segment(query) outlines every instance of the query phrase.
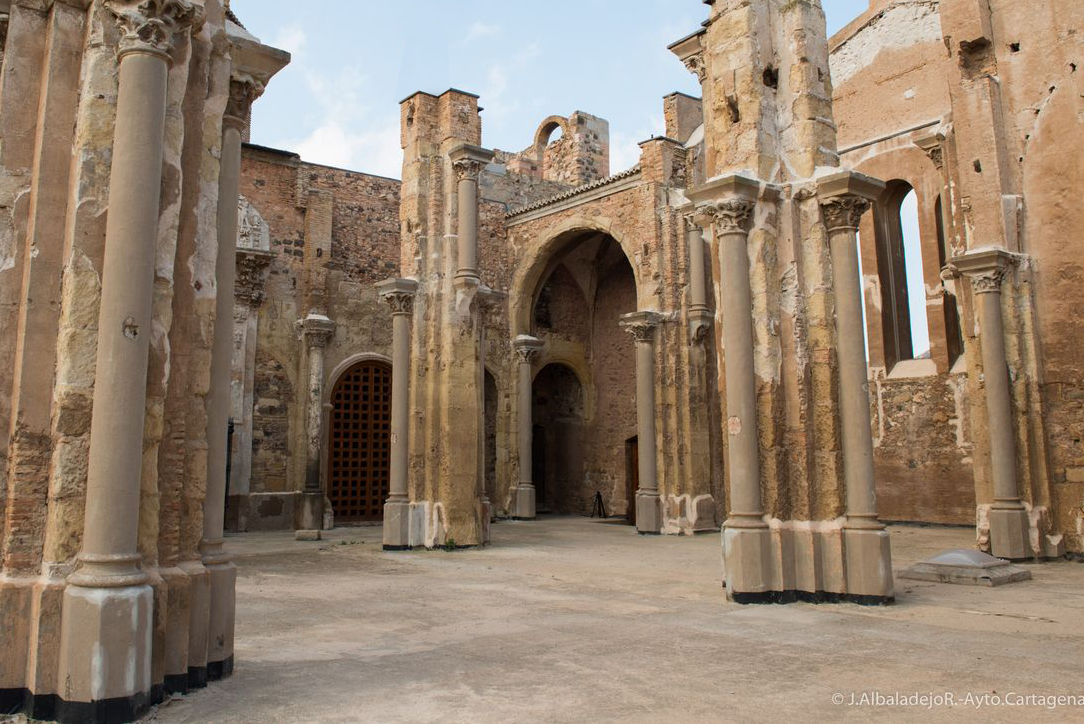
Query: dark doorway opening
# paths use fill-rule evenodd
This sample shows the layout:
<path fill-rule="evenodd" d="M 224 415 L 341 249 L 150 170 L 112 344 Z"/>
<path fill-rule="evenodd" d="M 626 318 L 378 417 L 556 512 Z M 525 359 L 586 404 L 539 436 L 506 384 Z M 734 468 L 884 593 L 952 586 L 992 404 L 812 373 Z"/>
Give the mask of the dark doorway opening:
<path fill-rule="evenodd" d="M 331 398 L 332 407 L 329 436 L 328 496 L 337 520 L 348 522 L 382 521 L 384 501 L 388 498 L 390 483 L 390 429 L 392 368 L 380 361 L 363 361 L 349 368 L 335 384 Z"/>
<path fill-rule="evenodd" d="M 628 439 L 625 444 L 626 452 L 626 497 L 627 501 L 626 518 L 629 525 L 636 525 L 636 496 L 639 486 L 639 465 L 638 436 Z"/>

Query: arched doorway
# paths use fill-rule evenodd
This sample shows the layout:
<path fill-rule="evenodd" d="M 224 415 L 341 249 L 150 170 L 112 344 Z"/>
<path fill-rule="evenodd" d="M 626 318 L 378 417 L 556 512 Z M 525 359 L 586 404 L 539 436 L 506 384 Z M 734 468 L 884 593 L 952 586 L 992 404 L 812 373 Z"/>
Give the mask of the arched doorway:
<path fill-rule="evenodd" d="M 390 431 L 392 367 L 378 360 L 364 360 L 350 367 L 337 380 L 332 392 L 329 435 L 328 496 L 337 521 L 350 522 L 382 521 L 384 503 L 388 497 L 390 481 Z"/>
<path fill-rule="evenodd" d="M 606 511 L 621 515 L 633 503 L 625 487 L 625 441 L 637 431 L 635 388 L 634 343 L 619 323 L 621 316 L 637 310 L 637 289 L 634 271 L 621 245 L 611 236 L 603 232 L 581 231 L 568 233 L 552 246 L 546 262 L 537 262 L 537 276 L 524 289 L 529 311 L 517 320 L 521 327 L 544 342 L 551 363 L 543 367 L 534 378 L 532 401 L 535 434 L 532 476 L 539 510 L 567 514 L 590 514 L 597 495 L 601 495 Z"/>

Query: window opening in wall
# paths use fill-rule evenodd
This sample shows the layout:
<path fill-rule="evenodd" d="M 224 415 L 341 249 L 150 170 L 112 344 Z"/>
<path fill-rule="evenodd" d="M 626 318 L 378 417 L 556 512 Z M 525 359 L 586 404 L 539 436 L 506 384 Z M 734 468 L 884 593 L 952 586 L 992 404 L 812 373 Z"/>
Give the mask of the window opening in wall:
<path fill-rule="evenodd" d="M 942 282 L 942 291 L 948 361 L 950 368 L 963 355 L 964 343 L 957 299 L 955 295 L 949 292 L 946 282 Z M 935 205 L 935 216 L 939 258 L 939 268 L 943 269 L 946 265 L 949 257 L 945 232 L 943 201 L 939 196 Z"/>
<path fill-rule="evenodd" d="M 857 256 L 858 260 L 859 286 L 862 298 L 861 310 L 862 312 L 862 325 L 865 348 L 867 367 L 867 373 L 870 360 L 868 323 L 866 305 L 866 293 L 864 280 L 865 276 L 863 264 L 861 234 L 859 231 L 856 235 Z"/>
<path fill-rule="evenodd" d="M 931 349 L 926 308 L 926 290 L 922 256 L 917 197 L 913 189 L 906 194 L 901 203 L 899 212 L 903 239 L 908 311 L 911 330 L 911 359 L 929 359 Z"/>
<path fill-rule="evenodd" d="M 885 365 L 890 372 L 898 362 L 915 359 L 928 359 L 930 355 L 929 329 L 926 313 L 926 298 L 917 197 L 912 187 L 906 182 L 897 180 L 889 183 L 875 213 L 877 237 L 877 264 L 882 293 L 881 307 Z"/>

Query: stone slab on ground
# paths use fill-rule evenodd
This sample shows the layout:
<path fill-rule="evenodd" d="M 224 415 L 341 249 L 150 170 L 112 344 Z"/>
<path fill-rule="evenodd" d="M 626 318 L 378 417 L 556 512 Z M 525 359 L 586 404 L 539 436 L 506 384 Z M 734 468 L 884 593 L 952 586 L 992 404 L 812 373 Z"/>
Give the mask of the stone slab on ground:
<path fill-rule="evenodd" d="M 1024 568 L 973 549 L 958 549 L 947 552 L 903 570 L 896 575 L 899 579 L 929 581 L 943 583 L 994 587 L 1032 579 L 1032 572 Z"/>

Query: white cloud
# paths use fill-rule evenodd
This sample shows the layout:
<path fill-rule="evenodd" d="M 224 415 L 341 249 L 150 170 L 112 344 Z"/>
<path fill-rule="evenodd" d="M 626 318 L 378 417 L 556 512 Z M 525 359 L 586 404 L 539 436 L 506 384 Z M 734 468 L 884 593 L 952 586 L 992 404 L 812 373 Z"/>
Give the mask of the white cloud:
<path fill-rule="evenodd" d="M 349 125 L 368 129 L 360 131 L 351 130 L 336 119 L 331 119 L 317 128 L 305 138 L 291 146 L 305 161 L 395 178 L 401 177 L 402 161 L 399 118 L 395 117 L 375 121 L 371 119 L 357 119 Z"/>
<path fill-rule="evenodd" d="M 502 30 L 501 26 L 492 24 L 488 24 L 481 22 L 475 22 L 469 28 L 466 35 L 460 44 L 464 46 L 483 38 L 500 34 Z"/>
<path fill-rule="evenodd" d="M 299 25 L 294 24 L 285 26 L 279 29 L 269 42 L 270 46 L 290 52 L 296 63 L 299 58 L 304 55 L 308 40 L 305 30 Z"/>

